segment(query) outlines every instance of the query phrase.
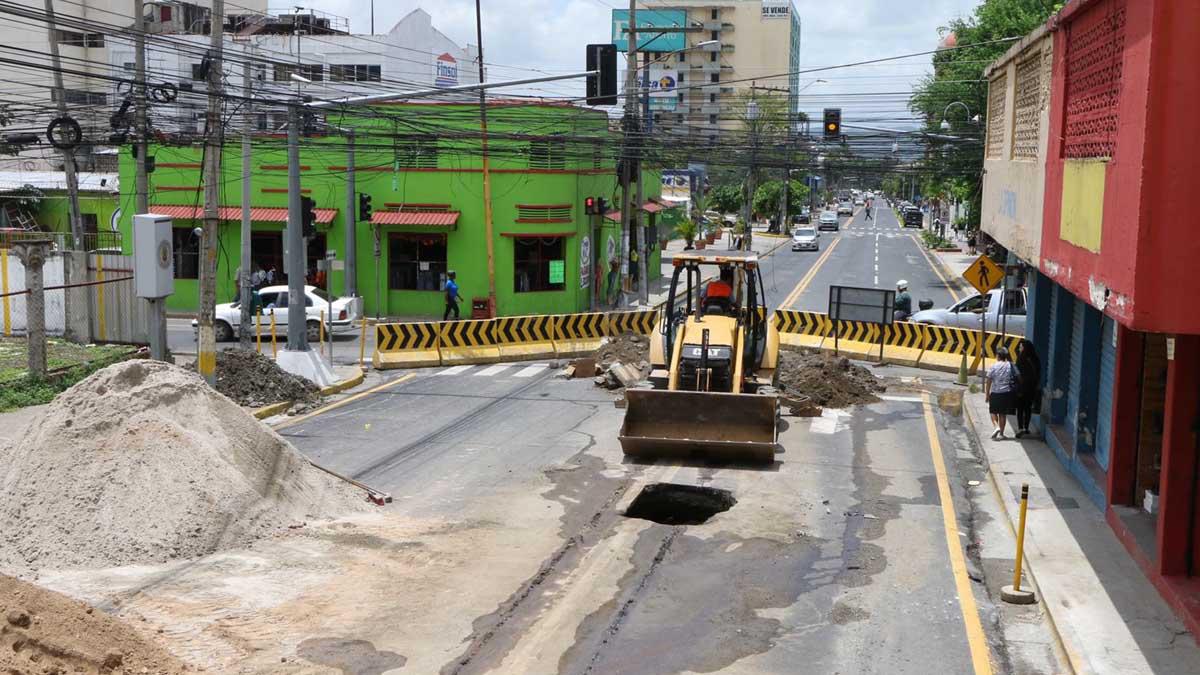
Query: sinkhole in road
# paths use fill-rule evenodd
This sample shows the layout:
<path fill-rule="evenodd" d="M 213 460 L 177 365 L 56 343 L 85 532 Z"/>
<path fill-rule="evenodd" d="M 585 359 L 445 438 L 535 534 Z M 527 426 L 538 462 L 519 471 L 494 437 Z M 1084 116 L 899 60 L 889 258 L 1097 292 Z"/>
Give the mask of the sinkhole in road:
<path fill-rule="evenodd" d="M 658 523 L 670 525 L 695 525 L 704 523 L 717 514 L 728 510 L 738 502 L 730 491 L 716 488 L 665 483 L 652 483 L 643 488 L 625 512 L 626 517 L 648 520 Z"/>

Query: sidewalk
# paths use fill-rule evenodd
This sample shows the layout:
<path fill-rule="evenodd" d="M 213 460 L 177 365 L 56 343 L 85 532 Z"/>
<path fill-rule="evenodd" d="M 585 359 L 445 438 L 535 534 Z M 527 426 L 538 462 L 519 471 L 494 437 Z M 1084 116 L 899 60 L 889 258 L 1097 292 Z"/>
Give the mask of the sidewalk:
<path fill-rule="evenodd" d="M 1076 673 L 1200 673 L 1200 648 L 1119 541 L 1105 519 L 1045 443 L 1037 438 L 990 440 L 992 428 L 983 394 L 966 394 L 963 404 L 964 419 L 981 445 L 988 462 L 988 470 L 1014 529 L 1018 526 L 1020 485 L 1027 483 L 1030 489 L 1025 538 L 1026 575 L 1036 583 L 1040 602 L 1053 621 L 1072 666 Z"/>

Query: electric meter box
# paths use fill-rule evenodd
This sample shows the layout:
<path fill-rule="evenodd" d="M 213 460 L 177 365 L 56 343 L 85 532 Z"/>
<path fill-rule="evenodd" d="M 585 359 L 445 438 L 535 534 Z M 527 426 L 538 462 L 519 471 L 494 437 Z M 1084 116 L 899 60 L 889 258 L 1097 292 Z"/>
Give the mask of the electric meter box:
<path fill-rule="evenodd" d="M 138 297 L 151 299 L 164 298 L 172 294 L 174 290 L 172 231 L 172 217 L 153 214 L 133 215 L 133 252 L 135 291 Z"/>

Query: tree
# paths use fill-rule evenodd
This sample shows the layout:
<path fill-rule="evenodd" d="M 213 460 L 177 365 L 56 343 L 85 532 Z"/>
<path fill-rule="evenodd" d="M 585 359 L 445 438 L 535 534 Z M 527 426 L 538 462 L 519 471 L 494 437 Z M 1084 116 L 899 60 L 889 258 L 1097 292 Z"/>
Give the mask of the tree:
<path fill-rule="evenodd" d="M 777 179 L 764 182 L 756 188 L 753 204 L 755 212 L 762 214 L 778 214 L 783 184 L 782 180 Z M 802 181 L 792 179 L 789 184 L 788 199 L 788 212 L 797 215 L 808 202 L 809 196 L 809 191 Z"/>
<path fill-rule="evenodd" d="M 736 212 L 742 208 L 743 202 L 743 191 L 740 185 L 725 184 L 717 186 L 711 189 L 708 194 L 708 200 L 712 207 L 723 213 L 731 213 Z"/>

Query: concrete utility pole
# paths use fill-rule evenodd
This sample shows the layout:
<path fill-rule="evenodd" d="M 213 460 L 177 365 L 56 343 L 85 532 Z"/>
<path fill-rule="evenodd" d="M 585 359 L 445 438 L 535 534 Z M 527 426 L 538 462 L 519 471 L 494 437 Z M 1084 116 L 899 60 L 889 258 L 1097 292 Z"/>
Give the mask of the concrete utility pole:
<path fill-rule="evenodd" d="M 83 250 L 83 231 L 78 192 L 78 180 L 75 161 L 74 147 L 61 149 L 67 186 L 68 200 L 68 212 L 74 250 Z M 47 32 L 49 41 L 55 98 L 59 117 L 68 117 L 68 112 L 62 73 L 53 0 L 45 0 L 45 10 L 47 17 Z"/>
<path fill-rule="evenodd" d="M 306 328 L 305 277 L 305 243 L 303 235 L 299 147 L 301 120 L 301 111 L 298 102 L 288 106 L 287 154 L 288 158 L 288 217 L 285 236 L 287 241 L 288 279 L 287 351 L 307 351 L 308 347 Z"/>
<path fill-rule="evenodd" d="M 219 202 L 223 144 L 223 125 L 220 117 L 222 92 L 223 0 L 213 0 L 210 16 L 211 59 L 208 74 L 208 102 L 204 162 L 204 212 L 201 240 L 199 280 L 200 294 L 200 309 L 198 319 L 198 349 L 197 366 L 198 372 L 211 386 L 216 384 L 215 362 L 216 356 L 214 326 L 216 295 L 216 257 L 220 218 Z"/>
<path fill-rule="evenodd" d="M 620 274 L 622 295 L 629 284 L 630 233 L 631 224 L 636 224 L 636 220 L 630 221 L 635 211 L 634 196 L 631 185 L 635 160 L 632 151 L 634 142 L 633 133 L 636 128 L 639 98 L 636 94 L 637 86 L 637 59 L 638 43 L 637 4 L 636 0 L 629 0 L 629 21 L 627 35 L 627 68 L 625 82 L 625 107 L 623 124 L 624 134 L 620 181 L 622 191 L 621 208 L 621 255 Z"/>
<path fill-rule="evenodd" d="M 791 228 L 788 222 L 788 213 L 789 187 L 791 170 L 790 165 L 784 167 L 780 204 L 780 215 L 778 233 L 788 234 Z M 790 146 L 787 152 L 790 158 Z"/>
<path fill-rule="evenodd" d="M 488 148 L 487 111 L 484 89 L 480 88 L 479 93 L 482 171 L 488 282 L 488 317 L 496 316 L 495 246 Z M 482 29 L 480 0 L 475 0 L 476 12 L 478 74 L 479 84 L 484 84 L 485 72 L 482 42 Z"/>
<path fill-rule="evenodd" d="M 343 286 L 343 293 L 349 297 L 357 297 L 357 252 L 356 229 L 358 212 L 357 203 L 355 168 L 355 134 L 353 129 L 348 129 L 346 133 L 347 137 L 347 161 L 346 182 L 347 186 L 346 205 L 346 214 L 344 220 L 344 242 L 345 249 L 344 258 L 345 264 Z M 327 279 L 332 277 L 331 270 L 327 270 Z M 327 292 L 332 290 L 327 288 Z"/>
<path fill-rule="evenodd" d="M 631 215 L 633 222 L 637 228 L 638 238 L 638 292 L 639 304 L 646 307 L 649 303 L 648 262 L 648 225 L 643 218 L 642 209 L 644 197 L 643 172 L 639 169 L 636 174 L 636 208 Z M 644 90 L 641 98 L 643 105 L 641 130 L 647 134 L 651 124 L 649 90 L 649 78 L 650 52 L 643 52 L 643 74 L 642 81 Z M 639 158 L 641 138 L 639 136 Z"/>
<path fill-rule="evenodd" d="M 759 107 L 754 97 L 752 86 L 752 99 L 747 103 L 746 118 L 750 125 L 751 137 L 751 153 L 748 173 L 745 188 L 745 198 L 743 208 L 743 216 L 745 224 L 745 231 L 743 241 L 746 250 L 751 250 L 751 246 L 753 231 L 753 200 L 755 189 L 755 168 L 757 156 Z"/>
<path fill-rule="evenodd" d="M 239 293 L 240 312 L 239 347 L 245 350 L 250 350 L 253 336 L 252 296 L 253 292 L 251 281 L 252 253 L 252 225 L 251 214 L 252 192 L 251 186 L 252 168 L 252 157 L 251 136 L 255 126 L 254 113 L 251 105 L 253 89 L 252 83 L 253 73 L 250 53 L 245 53 L 246 60 L 243 69 L 243 89 L 244 103 L 243 128 L 241 148 L 241 224 L 240 236 Z"/>
<path fill-rule="evenodd" d="M 134 20 L 135 82 L 131 90 L 134 97 L 135 113 L 135 214 L 149 213 L 148 196 L 148 139 L 146 61 L 146 30 L 143 0 L 134 0 Z M 165 361 L 167 357 L 165 302 L 164 298 L 148 298 L 149 320 L 148 332 L 152 359 Z"/>
<path fill-rule="evenodd" d="M 47 344 L 45 326 L 45 299 L 43 279 L 43 267 L 50 250 L 50 239 L 19 242 L 14 244 L 14 252 L 24 267 L 27 305 L 26 318 L 27 365 L 29 377 L 44 378 L 47 371 Z"/>

